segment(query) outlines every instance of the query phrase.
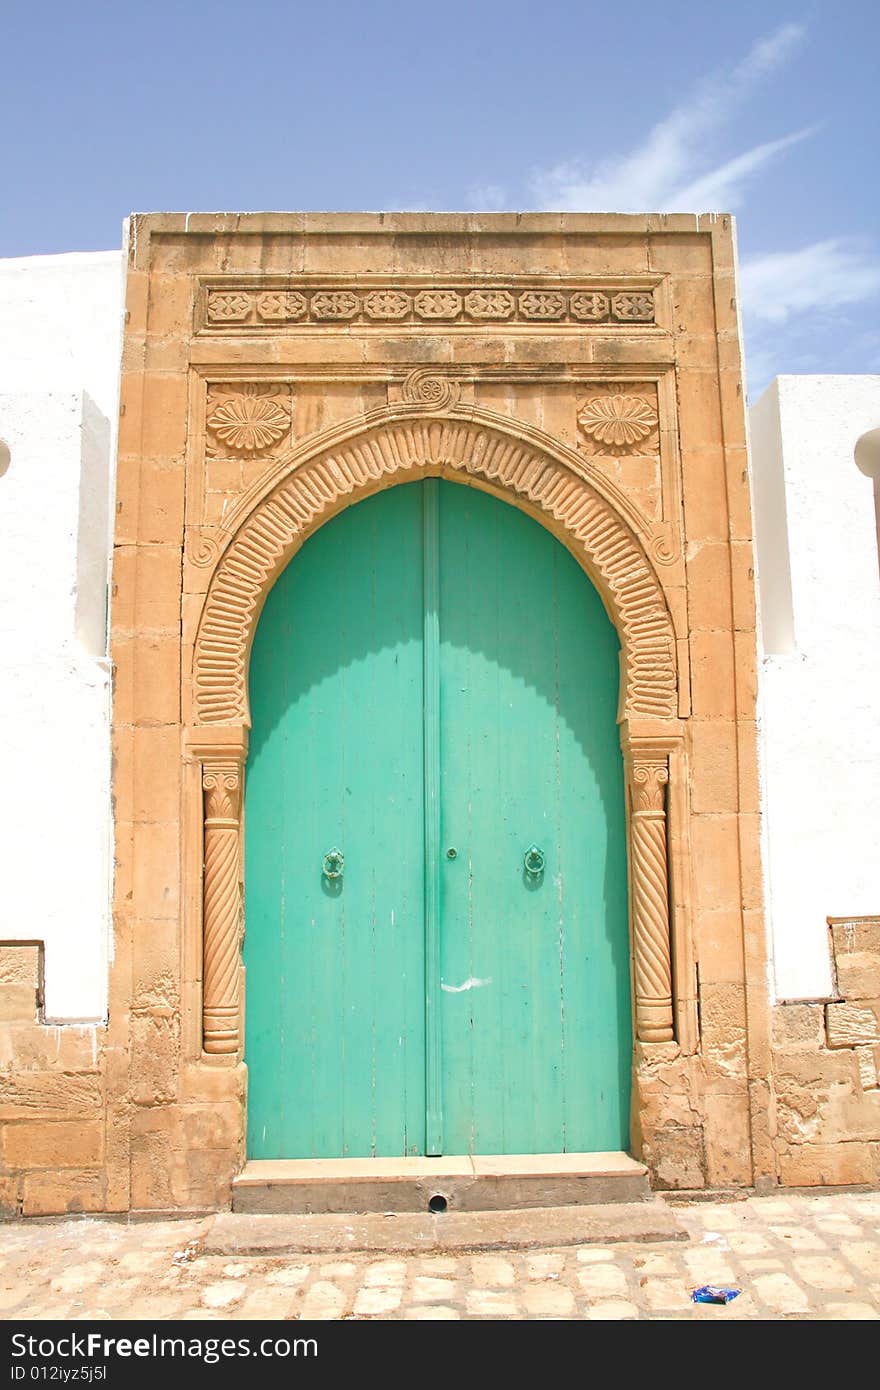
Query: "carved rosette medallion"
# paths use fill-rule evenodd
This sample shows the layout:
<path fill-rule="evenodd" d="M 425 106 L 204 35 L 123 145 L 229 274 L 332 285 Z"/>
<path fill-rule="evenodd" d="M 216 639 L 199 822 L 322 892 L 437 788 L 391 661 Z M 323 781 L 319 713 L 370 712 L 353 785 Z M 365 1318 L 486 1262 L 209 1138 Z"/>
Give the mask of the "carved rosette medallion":
<path fill-rule="evenodd" d="M 611 394 L 597 394 L 590 397 L 579 409 L 577 418 L 579 427 L 587 442 L 584 446 L 588 452 L 612 456 L 629 454 L 656 453 L 659 447 L 658 426 L 659 422 L 655 396 L 653 401 L 643 394 L 628 394 L 618 390 Z"/>
<path fill-rule="evenodd" d="M 299 320 L 305 316 L 308 308 L 308 303 L 303 293 L 275 291 L 258 294 L 256 298 L 256 306 L 258 318 L 265 323 L 282 323 Z"/>
<path fill-rule="evenodd" d="M 411 299 L 409 295 L 395 290 L 377 290 L 366 295 L 364 302 L 364 313 L 368 319 L 379 321 L 398 321 L 407 317 L 411 310 Z"/>
<path fill-rule="evenodd" d="M 240 386 L 211 386 L 209 393 L 206 421 L 208 432 L 207 453 L 243 456 L 252 456 L 269 450 L 287 435 L 291 421 L 290 403 L 287 393 L 274 386 L 248 384 Z"/>

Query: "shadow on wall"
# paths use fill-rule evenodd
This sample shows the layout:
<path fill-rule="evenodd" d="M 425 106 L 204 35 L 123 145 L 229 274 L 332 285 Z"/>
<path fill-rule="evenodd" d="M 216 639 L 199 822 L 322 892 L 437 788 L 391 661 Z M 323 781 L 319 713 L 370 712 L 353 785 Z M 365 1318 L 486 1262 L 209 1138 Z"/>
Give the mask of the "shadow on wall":
<path fill-rule="evenodd" d="M 856 443 L 854 451 L 855 462 L 861 472 L 873 480 L 876 525 L 878 546 L 878 568 L 880 568 L 880 426 L 863 434 Z"/>

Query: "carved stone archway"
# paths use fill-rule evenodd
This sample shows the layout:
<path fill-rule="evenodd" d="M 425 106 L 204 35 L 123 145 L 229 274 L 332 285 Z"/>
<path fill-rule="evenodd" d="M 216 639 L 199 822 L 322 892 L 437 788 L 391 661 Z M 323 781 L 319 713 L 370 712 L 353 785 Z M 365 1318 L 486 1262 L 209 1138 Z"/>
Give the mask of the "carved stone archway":
<path fill-rule="evenodd" d="M 674 1036 L 666 810 L 670 746 L 658 732 L 676 726 L 678 689 L 675 632 L 663 589 L 641 542 L 618 507 L 584 473 L 581 461 L 548 438 L 471 407 L 457 407 L 445 378 L 431 378 L 438 383 L 434 396 L 379 413 L 356 429 L 280 466 L 270 484 L 237 511 L 240 518 L 221 550 L 210 549 L 198 558 L 213 567 L 196 638 L 193 658 L 190 756 L 201 764 L 203 847 L 203 1048 L 207 1054 L 237 1054 L 241 1047 L 241 792 L 249 722 L 247 685 L 249 654 L 262 605 L 276 578 L 310 534 L 344 507 L 384 487 L 423 476 L 438 475 L 487 488 L 534 515 L 566 544 L 598 589 L 621 640 L 622 655 L 622 717 L 629 789 L 629 844 L 635 1033 L 640 1042 L 669 1042 Z"/>

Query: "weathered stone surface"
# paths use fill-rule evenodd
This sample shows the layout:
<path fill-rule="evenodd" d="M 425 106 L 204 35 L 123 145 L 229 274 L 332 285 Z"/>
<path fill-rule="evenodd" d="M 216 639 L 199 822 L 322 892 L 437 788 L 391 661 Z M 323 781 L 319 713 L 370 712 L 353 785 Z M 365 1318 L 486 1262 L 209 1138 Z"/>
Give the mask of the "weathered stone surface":
<path fill-rule="evenodd" d="M 103 1158 L 103 1120 L 49 1122 L 39 1120 L 1 1124 L 3 1162 L 11 1169 L 53 1169 L 80 1168 L 101 1163 Z"/>
<path fill-rule="evenodd" d="M 101 1084 L 98 1077 L 65 1073 L 29 1071 L 12 1074 L 0 1074 L 0 1119 L 14 1119 L 37 1115 L 48 1117 L 74 1117 L 102 1109 L 103 1097 Z"/>
<path fill-rule="evenodd" d="M 875 1184 L 880 1178 L 880 1167 L 876 1154 L 868 1143 L 845 1142 L 815 1143 L 795 1145 L 780 1154 L 780 1177 L 784 1184 L 798 1186 Z"/>
<path fill-rule="evenodd" d="M 826 1009 L 826 1023 L 829 1047 L 851 1047 L 861 1044 L 869 1044 L 880 1041 L 880 999 L 859 1004 L 847 1002 L 829 1004 Z"/>

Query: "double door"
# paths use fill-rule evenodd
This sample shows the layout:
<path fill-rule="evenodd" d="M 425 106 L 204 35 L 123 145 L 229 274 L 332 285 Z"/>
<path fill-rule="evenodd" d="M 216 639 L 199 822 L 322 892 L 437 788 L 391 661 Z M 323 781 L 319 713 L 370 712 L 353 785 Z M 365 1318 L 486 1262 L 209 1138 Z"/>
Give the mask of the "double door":
<path fill-rule="evenodd" d="M 566 549 L 530 517 L 478 489 L 432 479 L 393 488 L 349 508 L 308 540 L 272 589 L 257 629 L 251 661 L 251 746 L 245 787 L 246 1042 L 249 1157 L 298 1157 L 587 1151 L 627 1147 L 631 1036 L 623 777 L 617 728 L 618 642 L 596 592 Z"/>

